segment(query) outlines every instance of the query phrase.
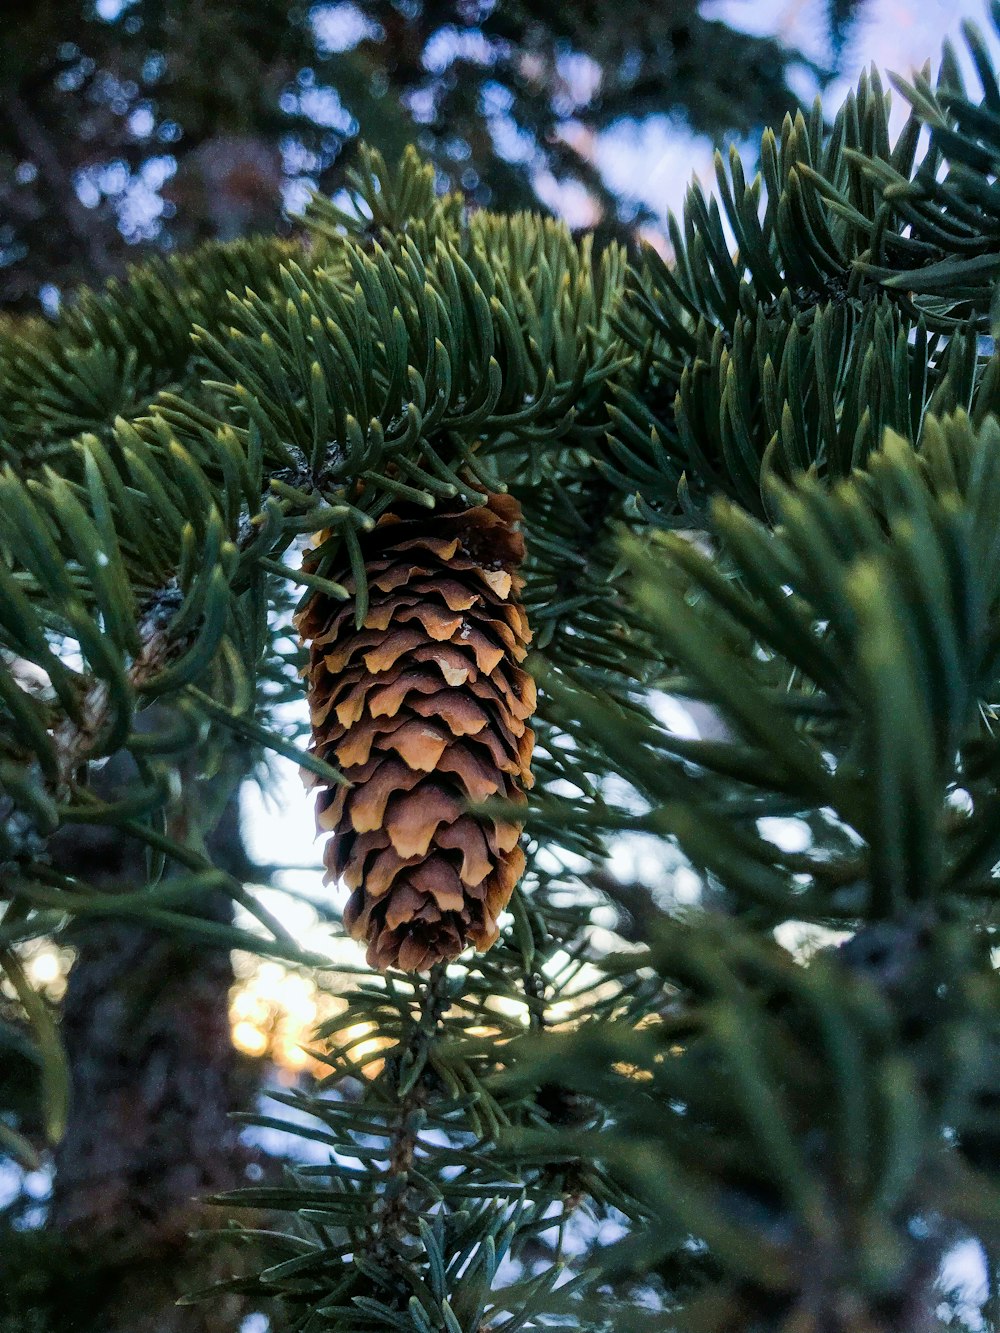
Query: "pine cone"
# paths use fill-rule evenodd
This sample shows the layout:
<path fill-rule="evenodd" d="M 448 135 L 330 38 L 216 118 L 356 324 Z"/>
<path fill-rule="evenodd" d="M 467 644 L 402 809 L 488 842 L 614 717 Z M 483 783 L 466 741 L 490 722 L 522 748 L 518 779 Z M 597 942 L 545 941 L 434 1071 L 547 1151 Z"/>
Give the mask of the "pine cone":
<path fill-rule="evenodd" d="M 307 677 L 315 753 L 342 769 L 351 787 L 321 786 L 317 802 L 317 828 L 335 833 L 323 853 L 328 881 L 341 876 L 353 891 L 343 916 L 353 938 L 367 940 L 369 964 L 421 972 L 438 960 L 454 958 L 471 942 L 484 951 L 498 938 L 497 920 L 524 868 L 519 823 L 468 814 L 465 806 L 495 796 L 523 803 L 534 734 L 526 724 L 535 706 L 534 682 L 521 667 L 530 633 L 518 596 L 524 581 L 515 573 L 524 556 L 523 538 L 513 529 L 521 510 L 511 497 L 492 494 L 485 505 L 456 512 L 405 510 L 385 514 L 362 542 L 371 602 L 360 631 L 355 624 L 355 607 L 315 594 L 297 618 L 297 628 L 311 647 Z M 303 568 L 316 568 L 317 552 L 307 551 Z M 330 575 L 354 592 L 350 574 Z"/>

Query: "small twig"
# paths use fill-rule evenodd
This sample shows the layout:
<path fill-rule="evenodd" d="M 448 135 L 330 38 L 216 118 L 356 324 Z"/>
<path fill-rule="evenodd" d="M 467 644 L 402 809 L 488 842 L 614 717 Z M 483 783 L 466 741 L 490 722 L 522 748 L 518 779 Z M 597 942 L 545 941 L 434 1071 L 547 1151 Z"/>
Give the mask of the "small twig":
<path fill-rule="evenodd" d="M 398 1103 L 391 1133 L 389 1162 L 386 1172 L 386 1182 L 404 1182 L 383 1194 L 386 1206 L 376 1222 L 373 1251 L 377 1262 L 390 1264 L 398 1257 L 395 1243 L 403 1237 L 414 1215 L 412 1191 L 408 1181 L 414 1162 L 419 1130 L 415 1125 L 414 1113 L 422 1107 L 427 1098 L 422 1072 Z M 437 964 L 432 970 L 422 997 L 420 1018 L 413 1028 L 408 1043 L 398 1059 L 396 1075 L 397 1090 L 410 1061 L 421 1058 L 423 1051 L 440 1022 L 448 1002 L 446 991 L 447 965 Z"/>

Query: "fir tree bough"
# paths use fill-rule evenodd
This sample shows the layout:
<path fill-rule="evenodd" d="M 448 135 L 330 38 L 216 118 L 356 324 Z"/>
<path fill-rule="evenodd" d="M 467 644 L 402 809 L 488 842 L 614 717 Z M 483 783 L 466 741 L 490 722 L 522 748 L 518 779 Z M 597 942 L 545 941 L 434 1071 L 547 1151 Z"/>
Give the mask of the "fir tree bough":
<path fill-rule="evenodd" d="M 372 154 L 355 181 L 356 211 L 313 203 L 311 243 L 293 252 L 259 242 L 132 275 L 128 292 L 147 295 L 149 363 L 130 351 L 125 288 L 87 296 L 56 329 L 32 325 L 5 331 L 0 614 L 3 642 L 4 942 L 8 949 L 77 912 L 137 912 L 165 927 L 205 930 L 196 895 L 223 881 L 172 814 L 174 757 L 215 730 L 297 755 L 334 804 L 333 869 L 348 870 L 352 839 L 339 818 L 359 798 L 338 735 L 306 752 L 268 723 L 268 700 L 294 686 L 273 638 L 286 583 L 301 587 L 297 621 L 311 639 L 346 634 L 348 659 L 323 652 L 331 692 L 353 652 L 421 654 L 437 611 L 403 638 L 384 617 L 380 537 L 402 513 L 422 539 L 504 494 L 521 505 L 524 592 L 538 691 L 533 791 L 525 807 L 502 782 L 453 820 L 525 823 L 525 868 L 491 951 L 373 949 L 386 973 L 350 976 L 346 1011 L 317 1037 L 331 1077 L 316 1095 L 287 1094 L 330 1159 L 234 1199 L 291 1215 L 255 1288 L 284 1298 L 294 1328 L 459 1333 L 537 1328 L 916 1333 L 947 1326 L 937 1281 L 944 1256 L 961 1239 L 981 1244 L 998 1304 L 998 994 L 992 955 L 1000 833 L 997 810 L 999 366 L 990 314 L 999 268 L 1000 98 L 989 40 L 967 29 L 979 90 L 965 88 L 954 53 L 899 89 L 913 113 L 894 143 L 880 79 L 866 75 L 828 131 L 819 110 L 763 137 L 759 177 L 719 160 L 719 203 L 693 186 L 667 263 L 651 256 L 633 273 L 614 245 L 599 254 L 552 221 L 463 211 L 411 154 L 394 173 Z M 45 837 L 69 820 L 110 820 L 150 845 L 151 883 L 110 902 L 49 867 Z M 622 833 L 644 834 L 667 870 L 683 856 L 702 887 L 698 908 L 664 911 L 651 886 L 619 884 L 602 864 Z M 112 805 L 88 794 L 87 767 L 125 746 L 135 754 L 145 785 Z M 657 721 L 663 691 L 712 710 L 716 732 L 694 740 Z M 601 935 L 616 904 L 644 894 L 650 928 L 632 949 Z M 136 725 L 149 700 L 170 700 L 177 725 L 161 734 Z M 168 275 L 193 292 L 170 303 L 150 299 Z M 821 931 L 810 950 L 785 948 L 791 927 Z M 261 946 L 294 956 L 276 921 Z M 323 539 L 302 565 L 293 543 L 316 531 Z M 392 931 L 421 909 L 407 897 Z M 600 1245 L 606 1222 L 624 1239 Z"/>

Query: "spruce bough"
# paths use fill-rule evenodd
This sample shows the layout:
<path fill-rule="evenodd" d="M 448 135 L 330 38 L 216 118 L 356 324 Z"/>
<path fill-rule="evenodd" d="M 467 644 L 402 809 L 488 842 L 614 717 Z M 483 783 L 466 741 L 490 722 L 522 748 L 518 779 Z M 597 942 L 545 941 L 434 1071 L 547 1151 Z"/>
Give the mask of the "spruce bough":
<path fill-rule="evenodd" d="M 304 1133 L 331 1148 L 330 1161 L 221 1202 L 290 1212 L 258 1289 L 283 1296 L 295 1327 L 461 1333 L 546 1327 L 915 1333 L 943 1326 L 936 1280 L 949 1248 L 974 1238 L 997 1274 L 1000 997 L 991 960 L 1000 841 L 997 811 L 999 404 L 991 305 L 1000 271 L 1000 94 L 989 40 L 968 28 L 979 91 L 964 87 L 955 55 L 897 88 L 913 112 L 894 142 L 880 79 L 866 75 L 827 131 L 819 110 L 763 137 L 759 177 L 719 158 L 717 200 L 692 186 L 668 264 L 651 256 L 633 273 L 614 245 L 598 256 L 552 221 L 463 211 L 411 154 L 395 173 L 369 155 L 351 215 L 316 200 L 306 246 L 249 243 L 135 271 L 123 286 L 81 296 L 58 324 L 3 331 L 0 574 L 4 947 L 59 928 L 70 913 L 136 913 L 168 930 L 228 931 L 196 914 L 199 894 L 222 886 L 252 904 L 170 820 L 175 757 L 215 730 L 298 756 L 320 788 L 337 835 L 326 863 L 359 893 L 345 917 L 385 974 L 358 972 L 344 1014 L 319 1034 L 330 1089 L 282 1096 L 313 1117 Z M 374 683 L 350 664 L 365 653 L 397 681 L 420 674 L 475 581 L 477 564 L 437 534 L 487 511 L 486 495 L 521 505 L 523 604 L 538 695 L 529 801 L 511 699 L 493 676 L 526 645 L 525 621 L 484 597 L 476 669 L 491 689 L 444 700 L 436 680 L 401 696 L 398 732 L 352 710 Z M 45 839 L 65 821 L 109 820 L 150 846 L 151 883 L 113 901 L 48 864 Z M 602 865 L 622 832 L 650 837 L 666 869 L 682 855 L 701 880 L 700 906 L 684 913 L 660 910 L 650 886 L 619 883 Z M 411 813 L 428 842 L 404 857 L 393 820 L 352 816 L 386 765 L 386 805 L 430 784 L 450 797 L 447 843 L 420 800 Z M 89 794 L 86 768 L 123 747 L 135 754 L 144 785 L 114 804 Z M 313 750 L 274 729 L 271 705 L 298 692 L 305 665 L 313 710 Z M 661 691 L 709 707 L 718 724 L 705 740 L 679 735 L 657 719 Z M 496 831 L 524 823 L 524 879 L 470 898 L 504 850 Z M 637 948 L 604 947 L 594 912 L 641 902 L 645 927 Z M 153 734 L 134 724 L 150 699 L 169 701 L 177 725 Z M 260 906 L 258 946 L 294 958 L 294 945 Z M 434 753 L 400 733 L 436 699 Z M 288 584 L 312 660 L 286 647 Z M 478 755 L 458 737 L 481 704 L 490 740 Z M 385 546 L 402 525 L 434 560 L 418 563 Z M 26 997 L 54 1081 L 59 1045 Z M 353 701 L 337 732 L 326 726 L 339 689 Z M 601 1249 L 594 1229 L 609 1217 L 625 1238 Z M 415 856 L 450 879 L 416 886 Z M 781 947 L 793 930 L 813 932 L 812 949 Z M 295 542 L 318 531 L 323 538 L 302 564 Z M 470 754 L 492 775 L 473 785 Z"/>

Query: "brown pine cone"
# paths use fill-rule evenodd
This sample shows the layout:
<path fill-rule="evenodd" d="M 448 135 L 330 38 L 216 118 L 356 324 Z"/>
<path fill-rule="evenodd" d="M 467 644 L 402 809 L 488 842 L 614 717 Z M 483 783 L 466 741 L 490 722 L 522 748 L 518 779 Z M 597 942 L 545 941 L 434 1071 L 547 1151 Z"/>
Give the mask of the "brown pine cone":
<path fill-rule="evenodd" d="M 355 624 L 355 606 L 315 594 L 297 618 L 297 628 L 311 649 L 307 677 L 315 753 L 343 770 L 350 788 L 319 785 L 317 825 L 334 833 L 324 852 L 328 881 L 341 876 L 353 891 L 343 916 L 353 938 L 367 940 L 370 965 L 422 972 L 438 960 L 455 958 L 470 942 L 483 951 L 498 938 L 497 916 L 508 902 L 525 865 L 518 822 L 468 814 L 465 807 L 494 796 L 522 803 L 532 780 L 529 768 L 534 733 L 525 725 L 535 706 L 534 684 L 521 667 L 531 634 L 518 597 L 523 581 L 516 572 L 525 555 L 516 500 L 493 494 L 482 507 L 429 513 L 412 508 L 385 514 L 362 540 L 370 604 L 360 631 Z M 353 592 L 350 574 L 330 574 Z M 319 558 L 309 550 L 303 568 L 314 569 Z"/>

